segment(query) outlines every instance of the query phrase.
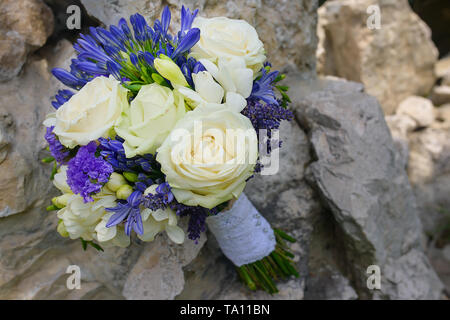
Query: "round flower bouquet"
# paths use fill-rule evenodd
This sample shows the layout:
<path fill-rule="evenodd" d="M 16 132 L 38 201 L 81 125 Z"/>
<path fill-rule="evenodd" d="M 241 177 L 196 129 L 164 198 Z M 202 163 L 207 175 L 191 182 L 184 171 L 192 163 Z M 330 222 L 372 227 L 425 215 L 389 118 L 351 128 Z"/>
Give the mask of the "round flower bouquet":
<path fill-rule="evenodd" d="M 277 292 L 275 280 L 298 275 L 292 260 L 293 256 L 286 244 L 295 240 L 280 230 L 272 229 L 243 193 L 247 181 L 265 169 L 261 149 L 267 154 L 280 146 L 279 140 L 274 147 L 272 139 L 282 120 L 291 120 L 292 114 L 287 108 L 287 87 L 277 84 L 284 76 L 273 70 L 266 60 L 264 48 L 255 29 L 245 21 L 220 17 L 209 19 L 197 17 L 198 10 L 181 9 L 181 30 L 174 35 L 168 33 L 171 15 L 167 6 L 151 28 L 140 14 L 130 16 L 129 23 L 124 19 L 106 29 L 90 27 L 90 35 L 81 35 L 74 45 L 78 57 L 72 60 L 70 71 L 58 68 L 52 70 L 55 77 L 73 90 L 59 90 L 52 104 L 56 111 L 48 115 L 44 123 L 51 156 L 43 160 L 54 165 L 51 180 L 63 194 L 54 198 L 47 210 L 57 210 L 58 231 L 63 237 L 80 238 L 84 249 L 89 245 L 99 250 L 107 246 L 127 247 L 135 237 L 143 241 L 153 241 L 158 234 L 165 232 L 170 240 L 181 245 L 185 239 L 185 231 L 177 225 L 180 219 L 188 219 L 187 237 L 195 242 L 208 225 L 225 255 L 234 263 L 243 282 L 252 290 L 261 289 L 271 293 Z"/>

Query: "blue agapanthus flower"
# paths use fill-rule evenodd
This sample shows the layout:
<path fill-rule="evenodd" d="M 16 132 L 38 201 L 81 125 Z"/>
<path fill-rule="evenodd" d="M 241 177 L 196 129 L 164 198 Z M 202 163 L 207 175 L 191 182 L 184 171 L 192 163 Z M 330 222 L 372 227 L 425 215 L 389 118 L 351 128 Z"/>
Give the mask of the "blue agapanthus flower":
<path fill-rule="evenodd" d="M 257 101 L 261 100 L 271 105 L 280 105 L 276 98 L 273 84 L 279 73 L 278 71 L 267 72 L 266 68 L 261 68 L 261 76 L 255 80 L 253 84 L 252 91 L 248 99 L 251 100 Z"/>
<path fill-rule="evenodd" d="M 111 217 L 105 227 L 111 227 L 117 225 L 125 220 L 125 235 L 130 236 L 132 228 L 137 234 L 141 235 L 144 233 L 142 219 L 140 211 L 140 206 L 142 198 L 142 192 L 138 191 L 133 191 L 126 201 L 119 200 L 115 208 L 106 208 L 106 210 L 111 212 L 115 212 Z"/>
<path fill-rule="evenodd" d="M 70 98 L 74 93 L 71 91 L 66 89 L 64 90 L 59 90 L 57 94 L 55 96 L 55 101 L 53 101 L 51 102 L 53 107 L 56 109 L 57 109 L 70 99 Z"/>
<path fill-rule="evenodd" d="M 67 177 L 67 182 L 73 192 L 82 196 L 85 202 L 92 202 L 93 200 L 92 195 L 99 192 L 104 184 L 109 181 L 109 177 L 113 171 L 113 167 L 100 156 L 96 156 L 97 146 L 96 142 L 92 141 L 88 145 L 80 147 L 75 157 L 68 162 Z"/>
<path fill-rule="evenodd" d="M 144 17 L 138 13 L 129 17 L 131 28 L 125 19 L 121 18 L 117 26 L 113 25 L 107 29 L 99 27 L 89 27 L 90 34 L 82 34 L 74 45 L 78 58 L 73 59 L 69 71 L 59 68 L 52 69 L 52 73 L 64 84 L 77 90 L 84 86 L 87 82 L 98 76 L 107 76 L 112 75 L 122 83 L 143 84 L 155 82 L 150 75 L 155 72 L 153 60 L 163 54 L 178 62 L 181 69 L 186 62 L 179 58 L 186 57 L 190 50 L 198 41 L 200 37 L 200 29 L 191 27 L 198 10 L 192 12 L 183 6 L 181 14 L 181 29 L 175 38 L 168 34 L 171 16 L 168 6 L 164 8 L 161 19 L 155 21 L 153 27 L 149 26 Z M 193 71 L 193 67 L 184 68 L 184 72 L 188 79 Z"/>
<path fill-rule="evenodd" d="M 51 126 L 46 128 L 46 133 L 44 137 L 49 145 L 49 149 L 53 157 L 59 164 L 63 164 L 66 162 L 69 155 L 70 154 L 67 148 L 64 147 L 57 138 L 55 134 L 53 132 L 54 126 Z"/>

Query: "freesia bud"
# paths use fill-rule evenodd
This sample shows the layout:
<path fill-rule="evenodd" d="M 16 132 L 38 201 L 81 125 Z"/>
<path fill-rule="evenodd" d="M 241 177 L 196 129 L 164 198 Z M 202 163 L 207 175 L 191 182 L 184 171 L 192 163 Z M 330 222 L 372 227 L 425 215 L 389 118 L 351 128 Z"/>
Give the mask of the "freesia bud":
<path fill-rule="evenodd" d="M 185 87 L 189 86 L 181 70 L 175 62 L 166 56 L 161 54 L 160 57 L 154 60 L 154 65 L 159 74 L 170 81 L 174 85 Z"/>
<path fill-rule="evenodd" d="M 126 184 L 127 185 L 122 185 L 116 192 L 116 197 L 119 199 L 125 200 L 130 196 L 133 191 L 132 187 L 130 185 Z"/>
<path fill-rule="evenodd" d="M 68 237 L 69 235 L 69 233 L 68 233 L 64 224 L 62 220 L 59 220 L 57 228 L 57 232 L 63 237 Z"/>
<path fill-rule="evenodd" d="M 115 172 L 113 172 L 110 177 L 109 181 L 106 184 L 106 185 L 111 191 L 116 192 L 122 185 L 126 185 L 127 183 L 127 182 L 124 177 L 120 174 Z"/>
<path fill-rule="evenodd" d="M 138 180 L 138 175 L 134 173 L 130 172 L 124 172 L 123 175 L 125 178 L 127 180 L 131 182 L 137 182 Z"/>
<path fill-rule="evenodd" d="M 65 207 L 66 206 L 69 199 L 72 195 L 72 194 L 67 193 L 60 196 L 52 198 L 52 203 L 58 208 L 60 209 Z"/>

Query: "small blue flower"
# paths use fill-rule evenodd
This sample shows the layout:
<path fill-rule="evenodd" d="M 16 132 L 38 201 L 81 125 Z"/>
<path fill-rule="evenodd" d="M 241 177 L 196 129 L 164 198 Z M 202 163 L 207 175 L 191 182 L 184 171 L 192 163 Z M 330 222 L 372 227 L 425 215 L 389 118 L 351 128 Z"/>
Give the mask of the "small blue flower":
<path fill-rule="evenodd" d="M 142 197 L 142 192 L 138 191 L 134 191 L 127 199 L 126 204 L 122 201 L 118 201 L 116 207 L 112 208 L 106 208 L 106 211 L 115 212 L 111 217 L 105 227 L 110 227 L 115 226 L 122 222 L 126 219 L 125 226 L 125 235 L 130 236 L 132 228 L 137 234 L 141 235 L 144 233 L 142 219 L 139 206 L 140 206 Z"/>
<path fill-rule="evenodd" d="M 262 73 L 260 78 L 254 81 L 252 91 L 248 99 L 253 100 L 261 100 L 269 104 L 274 105 L 278 105 L 279 103 L 276 98 L 273 88 L 273 83 L 277 76 L 279 72 L 275 71 L 268 73 L 266 69 L 262 67 L 261 71 Z"/>
<path fill-rule="evenodd" d="M 69 155 L 69 151 L 62 145 L 53 132 L 54 127 L 52 126 L 46 128 L 46 132 L 45 136 L 44 136 L 49 145 L 49 148 L 52 155 L 59 164 L 63 164 L 66 162 Z"/>

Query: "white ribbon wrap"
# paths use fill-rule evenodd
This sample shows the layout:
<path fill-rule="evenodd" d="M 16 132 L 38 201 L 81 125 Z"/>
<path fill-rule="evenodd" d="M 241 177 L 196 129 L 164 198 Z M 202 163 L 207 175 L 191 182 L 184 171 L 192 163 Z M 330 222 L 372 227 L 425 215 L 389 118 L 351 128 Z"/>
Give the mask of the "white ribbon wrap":
<path fill-rule="evenodd" d="M 276 241 L 273 230 L 267 221 L 257 210 L 243 192 L 231 209 L 209 217 L 206 220 L 208 227 L 214 235 L 218 242 L 220 247 L 225 255 L 229 259 L 238 267 L 247 264 L 260 260 L 268 255 L 275 250 Z"/>

